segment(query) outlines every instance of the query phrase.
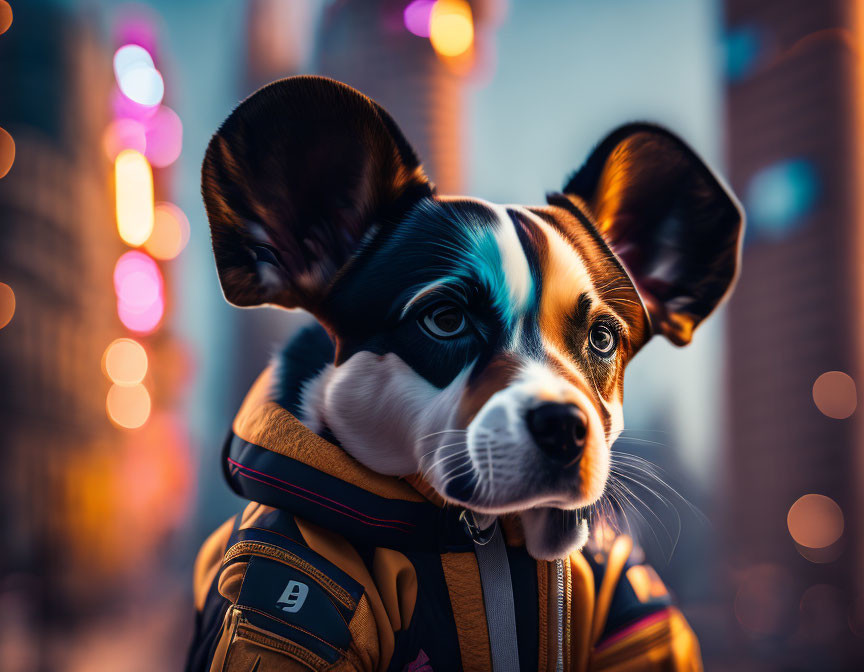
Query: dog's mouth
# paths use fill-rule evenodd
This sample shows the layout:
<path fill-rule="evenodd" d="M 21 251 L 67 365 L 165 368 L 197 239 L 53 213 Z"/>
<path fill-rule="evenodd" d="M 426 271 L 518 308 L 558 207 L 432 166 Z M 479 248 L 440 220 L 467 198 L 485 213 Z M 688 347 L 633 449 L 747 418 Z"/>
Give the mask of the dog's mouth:
<path fill-rule="evenodd" d="M 569 469 L 550 464 L 533 450 L 520 445 L 501 445 L 497 451 L 478 450 L 476 445 L 469 441 L 463 442 L 450 441 L 444 443 L 428 457 L 423 471 L 427 481 L 446 502 L 472 512 L 478 520 L 491 524 L 497 516 L 514 515 L 521 519 L 528 551 L 536 559 L 556 559 L 580 548 L 587 540 L 593 503 L 601 497 L 607 476 L 602 469 L 586 470 L 578 464 Z"/>
<path fill-rule="evenodd" d="M 449 503 L 460 506 L 483 515 L 517 514 L 534 509 L 552 509 L 577 513 L 584 518 L 592 503 L 598 499 L 604 485 L 592 482 L 599 479 L 599 475 L 590 474 L 593 481 L 587 484 L 580 468 L 563 469 L 551 467 L 542 460 L 526 459 L 515 450 L 502 449 L 496 456 L 471 450 L 467 444 L 455 448 L 446 444 L 434 452 L 422 469 L 430 485 Z"/>

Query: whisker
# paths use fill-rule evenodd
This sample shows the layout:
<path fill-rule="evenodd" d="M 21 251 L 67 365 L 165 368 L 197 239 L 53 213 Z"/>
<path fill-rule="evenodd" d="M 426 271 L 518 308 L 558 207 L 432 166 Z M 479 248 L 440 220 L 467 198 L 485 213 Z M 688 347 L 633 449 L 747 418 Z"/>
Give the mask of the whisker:
<path fill-rule="evenodd" d="M 449 444 L 446 444 L 442 446 L 438 446 L 428 451 L 422 455 L 418 460 L 422 462 L 423 459 L 441 449 L 446 448 L 453 447 L 461 445 L 467 445 L 467 441 L 461 441 L 453 443 Z"/>
<path fill-rule="evenodd" d="M 667 430 L 655 429 L 643 429 L 637 428 L 627 427 L 620 430 L 619 429 L 619 433 L 626 432 L 634 432 L 651 433 L 668 435 L 671 433 Z"/>
<path fill-rule="evenodd" d="M 612 485 L 618 486 L 618 493 L 629 504 L 632 511 L 639 516 L 645 525 L 651 532 L 654 538 L 658 548 L 662 550 L 663 545 L 660 540 L 653 525 L 647 519 L 633 502 L 634 499 L 644 506 L 648 512 L 655 518 L 669 539 L 673 544 L 673 551 L 678 539 L 674 540 L 666 527 L 664 522 L 647 506 L 643 500 L 624 484 L 616 479 L 617 482 Z M 671 558 L 670 554 L 666 560 L 667 564 Z"/>
<path fill-rule="evenodd" d="M 423 468 L 421 464 L 421 470 L 426 473 L 428 473 L 437 466 L 454 458 L 466 458 L 470 460 L 470 456 L 466 450 L 461 450 L 441 457 L 427 467 Z"/>
<path fill-rule="evenodd" d="M 618 464 L 619 470 L 623 468 L 636 469 L 642 475 L 649 479 L 649 483 L 654 482 L 658 483 L 664 487 L 669 493 L 673 495 L 686 506 L 701 524 L 710 526 L 710 522 L 706 515 L 675 488 L 668 483 L 656 473 L 653 469 L 657 465 L 653 465 L 649 462 L 643 460 L 649 469 L 642 468 L 640 464 Z M 668 500 L 646 483 L 637 478 L 638 474 L 632 474 L 622 473 L 621 475 L 626 476 L 647 490 L 654 496 L 663 501 L 671 508 L 677 512 L 677 508 Z"/>
<path fill-rule="evenodd" d="M 468 430 L 466 429 L 447 429 L 438 431 L 422 436 L 417 439 L 417 442 L 442 434 L 449 433 L 463 433 L 467 434 Z"/>
<path fill-rule="evenodd" d="M 621 438 L 619 434 L 611 443 L 616 443 L 620 442 L 624 444 L 629 442 L 662 447 L 663 448 L 669 448 L 668 445 L 661 442 L 643 438 L 626 436 Z"/>

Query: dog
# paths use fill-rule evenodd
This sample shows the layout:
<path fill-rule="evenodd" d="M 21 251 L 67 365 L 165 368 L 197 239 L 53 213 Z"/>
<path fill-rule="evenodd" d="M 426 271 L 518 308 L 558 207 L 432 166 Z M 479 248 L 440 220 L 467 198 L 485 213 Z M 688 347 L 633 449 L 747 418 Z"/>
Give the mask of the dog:
<path fill-rule="evenodd" d="M 475 535 L 502 517 L 518 521 L 528 554 L 537 561 L 555 561 L 579 551 L 589 537 L 589 510 L 603 496 L 609 475 L 611 446 L 623 428 L 622 393 L 625 367 L 655 333 L 680 346 L 689 343 L 695 329 L 728 295 L 738 274 L 743 213 L 727 187 L 679 137 L 656 125 L 638 123 L 620 127 L 599 143 L 585 163 L 539 206 L 503 205 L 472 198 L 439 195 L 395 121 L 377 104 L 347 86 L 324 78 L 298 77 L 267 86 L 242 104 L 214 136 L 204 159 L 202 186 L 219 278 L 227 300 L 240 308 L 267 304 L 310 312 L 318 323 L 298 333 L 278 359 L 270 395 L 314 434 L 337 446 L 374 474 L 410 479 L 419 490 L 448 508 L 469 513 Z"/>
<path fill-rule="evenodd" d="M 228 301 L 241 306 L 268 304 L 308 310 L 319 320 L 335 344 L 335 359 L 303 384 L 299 417 L 314 432 L 328 431 L 356 459 L 380 474 L 421 474 L 444 500 L 490 517 L 513 512 L 521 516 L 532 556 L 550 560 L 584 544 L 588 532 L 583 510 L 602 496 L 608 475 L 611 444 L 623 427 L 622 390 L 625 366 L 655 331 L 681 346 L 728 292 L 736 276 L 742 214 L 734 200 L 692 151 L 670 133 L 649 125 L 627 125 L 606 138 L 579 172 L 543 207 L 503 206 L 474 199 L 437 196 L 405 138 L 384 110 L 316 89 L 309 79 L 310 97 L 334 98 L 329 117 L 309 119 L 305 133 L 279 136 L 279 119 L 250 119 L 226 127 L 207 155 L 204 188 L 220 276 Z M 238 174 L 228 193 L 224 184 Z"/>

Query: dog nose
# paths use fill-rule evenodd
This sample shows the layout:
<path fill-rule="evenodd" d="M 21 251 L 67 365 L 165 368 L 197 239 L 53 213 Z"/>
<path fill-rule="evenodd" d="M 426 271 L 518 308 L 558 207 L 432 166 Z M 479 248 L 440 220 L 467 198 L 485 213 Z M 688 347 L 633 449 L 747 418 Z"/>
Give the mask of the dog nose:
<path fill-rule="evenodd" d="M 563 466 L 571 466 L 581 459 L 586 442 L 588 421 L 584 412 L 576 404 L 545 402 L 527 412 L 526 423 L 531 434 L 538 447 L 551 458 Z"/>

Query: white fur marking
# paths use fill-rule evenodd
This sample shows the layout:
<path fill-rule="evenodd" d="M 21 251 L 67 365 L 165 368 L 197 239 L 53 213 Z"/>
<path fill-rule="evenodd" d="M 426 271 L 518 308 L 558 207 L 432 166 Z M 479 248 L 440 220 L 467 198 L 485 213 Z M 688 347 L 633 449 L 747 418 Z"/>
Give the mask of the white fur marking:
<path fill-rule="evenodd" d="M 513 223 L 505 208 L 496 204 L 487 204 L 495 213 L 499 221 L 494 233 L 497 245 L 499 249 L 502 261 L 502 266 L 514 306 L 517 311 L 523 310 L 529 299 L 533 286 L 533 281 L 528 262 Z"/>

